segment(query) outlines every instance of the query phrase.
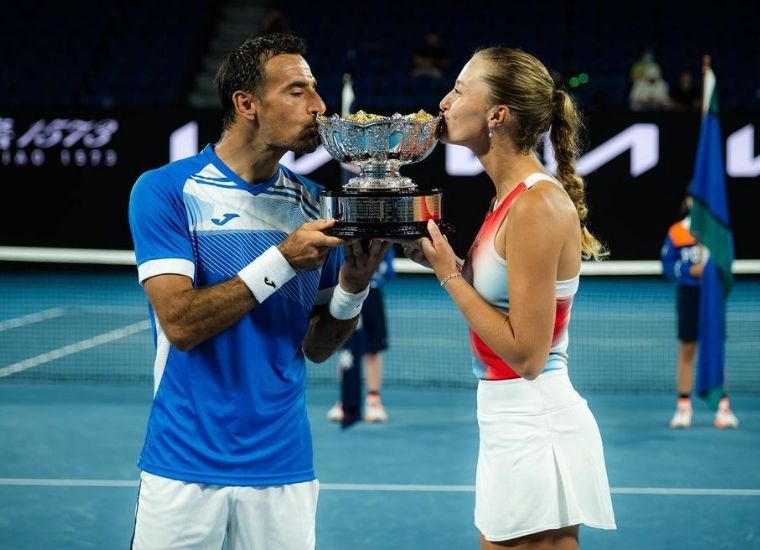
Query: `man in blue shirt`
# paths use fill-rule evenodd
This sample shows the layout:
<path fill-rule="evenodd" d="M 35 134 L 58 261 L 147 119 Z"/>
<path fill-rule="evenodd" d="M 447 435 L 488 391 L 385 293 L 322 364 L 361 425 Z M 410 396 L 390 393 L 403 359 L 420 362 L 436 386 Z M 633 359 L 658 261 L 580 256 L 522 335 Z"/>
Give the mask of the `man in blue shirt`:
<path fill-rule="evenodd" d="M 132 548 L 221 548 L 226 538 L 228 548 L 315 549 L 315 516 L 319 484 L 314 471 L 310 428 L 305 405 L 305 357 L 317 363 L 325 361 L 353 332 L 372 276 L 390 246 L 380 241 L 350 242 L 324 234 L 335 221 L 320 219 L 319 198 L 322 187 L 278 164 L 285 152 L 307 153 L 319 145 L 316 117 L 326 109 L 304 56 L 305 42 L 291 35 L 275 34 L 249 39 L 228 55 L 215 77 L 223 110 L 223 132 L 219 141 L 194 156 L 143 173 L 130 193 L 129 216 L 140 282 L 147 294 L 156 350 L 154 365 L 154 397 L 138 467 L 142 470 Z"/>

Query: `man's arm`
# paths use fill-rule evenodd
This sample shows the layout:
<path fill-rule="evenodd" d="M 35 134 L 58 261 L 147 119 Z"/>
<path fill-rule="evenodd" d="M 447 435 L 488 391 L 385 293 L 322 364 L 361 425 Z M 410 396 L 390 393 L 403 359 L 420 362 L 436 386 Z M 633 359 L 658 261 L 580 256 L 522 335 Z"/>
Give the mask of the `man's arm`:
<path fill-rule="evenodd" d="M 326 360 L 350 338 L 358 323 L 359 316 L 346 320 L 338 320 L 331 316 L 326 305 L 314 307 L 305 339 L 303 345 L 303 351 L 307 358 L 316 363 L 320 363 Z"/>
<path fill-rule="evenodd" d="M 190 278 L 182 275 L 164 274 L 148 278 L 144 283 L 145 290 L 162 328 L 172 345 L 181 350 L 186 351 L 232 326 L 269 295 L 260 292 L 275 292 L 286 282 L 272 288 L 263 280 L 270 271 L 260 260 L 265 256 L 277 258 L 281 254 L 280 260 L 295 271 L 319 268 L 331 249 L 344 243 L 342 239 L 326 235 L 322 232 L 332 225 L 333 221 L 319 220 L 303 224 L 272 250 L 263 254 L 229 280 L 205 288 L 194 288 Z"/>
<path fill-rule="evenodd" d="M 200 343 L 230 327 L 252 309 L 257 303 L 248 288 L 239 277 L 208 287 L 195 289 L 190 278 L 182 275 L 164 274 L 149 278 L 144 283 L 144 288 L 164 333 L 173 346 L 183 351 L 187 351 Z"/>
<path fill-rule="evenodd" d="M 345 259 L 339 273 L 339 286 L 334 289 L 330 304 L 326 306 L 318 306 L 314 308 L 305 339 L 302 346 L 305 356 L 316 363 L 324 362 L 348 339 L 356 328 L 362 303 L 367 294 L 371 277 L 384 258 L 391 243 L 379 240 L 373 240 L 368 242 L 356 241 L 345 247 Z"/>

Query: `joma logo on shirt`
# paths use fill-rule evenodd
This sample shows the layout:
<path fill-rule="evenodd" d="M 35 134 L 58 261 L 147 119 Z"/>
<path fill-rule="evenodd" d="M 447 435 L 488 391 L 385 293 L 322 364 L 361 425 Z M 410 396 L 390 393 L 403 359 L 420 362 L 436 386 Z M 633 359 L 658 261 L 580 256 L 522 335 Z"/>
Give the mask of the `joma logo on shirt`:
<path fill-rule="evenodd" d="M 239 214 L 235 213 L 225 213 L 223 218 L 219 219 L 220 218 L 212 218 L 211 221 L 216 225 L 220 226 L 224 225 L 232 219 L 237 218 L 235 217 L 240 217 Z"/>

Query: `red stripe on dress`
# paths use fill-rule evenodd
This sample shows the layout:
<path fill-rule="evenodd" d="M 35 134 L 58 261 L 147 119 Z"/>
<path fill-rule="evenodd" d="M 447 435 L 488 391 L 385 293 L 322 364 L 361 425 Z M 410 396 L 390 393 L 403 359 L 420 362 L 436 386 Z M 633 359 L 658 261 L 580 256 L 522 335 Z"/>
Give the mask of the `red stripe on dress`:
<path fill-rule="evenodd" d="M 519 374 L 515 372 L 513 368 L 490 348 L 473 330 L 470 330 L 470 337 L 472 349 L 478 359 L 486 367 L 485 379 L 490 380 L 502 380 L 520 378 Z M 551 346 L 554 347 L 563 335 L 569 324 L 571 309 L 573 297 L 557 299 L 555 320 Z"/>
<path fill-rule="evenodd" d="M 559 339 L 568 327 L 573 299 L 572 297 L 571 297 L 557 299 L 555 319 L 552 341 L 552 347 L 556 345 Z"/>
<path fill-rule="evenodd" d="M 486 367 L 485 380 L 502 380 L 520 378 L 520 376 L 500 357 L 472 330 L 470 332 L 472 349 L 478 359 Z"/>

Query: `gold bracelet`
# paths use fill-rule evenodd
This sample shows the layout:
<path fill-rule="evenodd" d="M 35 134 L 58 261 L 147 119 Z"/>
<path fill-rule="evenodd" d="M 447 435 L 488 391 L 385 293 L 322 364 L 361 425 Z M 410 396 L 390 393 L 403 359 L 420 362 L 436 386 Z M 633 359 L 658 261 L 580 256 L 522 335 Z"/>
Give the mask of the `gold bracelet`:
<path fill-rule="evenodd" d="M 445 276 L 440 282 L 440 286 L 443 287 L 452 279 L 462 276 L 461 272 L 455 272 Z"/>

